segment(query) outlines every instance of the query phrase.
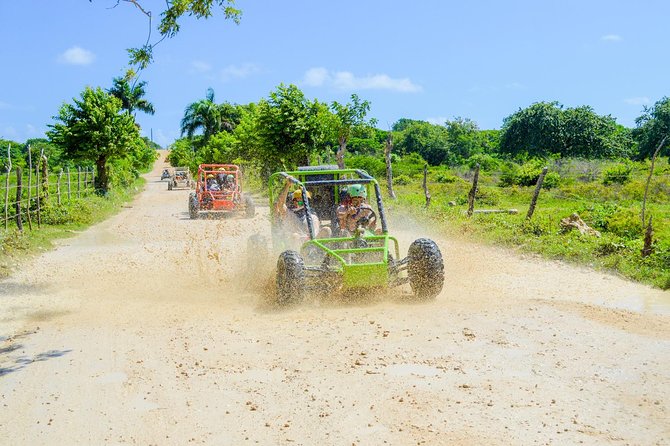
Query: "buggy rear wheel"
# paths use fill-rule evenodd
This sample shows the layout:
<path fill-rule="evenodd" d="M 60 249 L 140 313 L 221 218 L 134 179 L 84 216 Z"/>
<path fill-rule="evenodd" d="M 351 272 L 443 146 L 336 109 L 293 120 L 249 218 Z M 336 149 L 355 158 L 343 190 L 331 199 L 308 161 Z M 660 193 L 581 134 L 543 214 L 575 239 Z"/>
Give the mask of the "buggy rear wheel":
<path fill-rule="evenodd" d="M 197 196 L 194 192 L 189 195 L 189 217 L 192 219 L 197 219 L 199 214 L 199 204 Z"/>
<path fill-rule="evenodd" d="M 168 184 L 168 189 L 170 192 L 173 188 L 173 183 L 170 181 Z"/>
<path fill-rule="evenodd" d="M 301 302 L 304 297 L 305 289 L 305 276 L 304 261 L 298 252 L 290 250 L 286 250 L 280 254 L 277 264 L 276 280 L 277 292 L 277 301 L 279 305 Z"/>
<path fill-rule="evenodd" d="M 410 284 L 415 296 L 420 299 L 425 300 L 433 299 L 441 292 L 444 282 L 444 268 L 443 259 L 439 248 L 434 241 L 425 238 L 421 238 L 414 241 L 410 246 L 408 252 L 408 275 Z"/>

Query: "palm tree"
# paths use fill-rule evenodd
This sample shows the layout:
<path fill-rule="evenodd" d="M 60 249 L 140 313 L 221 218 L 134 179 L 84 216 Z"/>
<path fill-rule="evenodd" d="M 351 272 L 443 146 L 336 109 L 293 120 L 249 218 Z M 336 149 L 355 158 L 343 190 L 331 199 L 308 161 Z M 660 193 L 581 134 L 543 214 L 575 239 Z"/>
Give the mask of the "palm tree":
<path fill-rule="evenodd" d="M 136 110 L 152 115 L 156 112 L 153 105 L 145 99 L 144 100 L 146 82 L 144 81 L 134 84 L 131 86 L 127 78 L 118 77 L 113 79 L 113 87 L 107 90 L 108 93 L 118 98 L 122 101 L 122 108 L 135 117 L 135 109 Z"/>
<path fill-rule="evenodd" d="M 214 92 L 212 88 L 208 88 L 205 99 L 200 100 L 190 104 L 186 107 L 183 118 L 181 121 L 181 135 L 186 134 L 190 140 L 198 130 L 202 130 L 204 142 L 212 136 L 222 131 L 232 132 L 241 119 L 241 114 L 239 107 L 225 102 L 222 104 L 217 105 L 214 100 Z"/>

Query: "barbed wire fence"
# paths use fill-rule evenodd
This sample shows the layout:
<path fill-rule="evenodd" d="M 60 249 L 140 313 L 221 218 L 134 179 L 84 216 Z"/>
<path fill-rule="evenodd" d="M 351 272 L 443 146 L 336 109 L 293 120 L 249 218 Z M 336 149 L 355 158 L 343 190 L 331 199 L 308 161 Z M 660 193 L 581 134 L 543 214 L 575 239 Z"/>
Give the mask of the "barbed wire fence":
<path fill-rule="evenodd" d="M 24 222 L 28 224 L 29 229 L 33 230 L 33 220 L 39 228 L 42 223 L 42 212 L 45 207 L 54 204 L 59 206 L 94 193 L 95 172 L 93 168 L 87 167 L 58 167 L 51 170 L 48 165 L 48 160 L 42 149 L 35 164 L 32 158 L 32 151 L 28 148 L 28 166 L 24 169 L 19 166 L 14 167 L 11 155 L 11 145 L 7 149 L 8 156 L 4 171 L 0 175 L 0 188 L 5 189 L 0 192 L 2 200 L 2 221 L 5 231 L 10 230 L 10 222 L 14 223 L 19 231 L 23 231 Z"/>

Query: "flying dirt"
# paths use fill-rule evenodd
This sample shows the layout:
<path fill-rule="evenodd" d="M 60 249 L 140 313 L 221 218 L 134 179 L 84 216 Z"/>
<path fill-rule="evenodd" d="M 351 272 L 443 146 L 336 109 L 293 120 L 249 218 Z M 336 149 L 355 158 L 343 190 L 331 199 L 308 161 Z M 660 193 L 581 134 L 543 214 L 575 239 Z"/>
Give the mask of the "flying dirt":
<path fill-rule="evenodd" d="M 306 298 L 296 306 L 275 305 L 275 255 L 246 251 L 247 241 L 254 234 L 270 235 L 268 199 L 255 196 L 255 214 L 190 219 L 188 189 L 168 188 L 160 175 L 168 166 L 161 157 L 147 176 L 146 189 L 117 216 L 59 242 L 57 247 L 27 263 L 0 284 L 0 445 L 183 445 L 187 444 L 336 445 L 525 445 L 542 444 L 631 445 L 670 445 L 670 292 L 657 290 L 587 269 L 446 238 L 435 228 L 423 228 L 415 222 L 389 220 L 404 255 L 412 241 L 424 236 L 436 241 L 444 259 L 444 287 L 438 296 L 425 302 L 408 299 L 409 285 L 372 296 Z"/>

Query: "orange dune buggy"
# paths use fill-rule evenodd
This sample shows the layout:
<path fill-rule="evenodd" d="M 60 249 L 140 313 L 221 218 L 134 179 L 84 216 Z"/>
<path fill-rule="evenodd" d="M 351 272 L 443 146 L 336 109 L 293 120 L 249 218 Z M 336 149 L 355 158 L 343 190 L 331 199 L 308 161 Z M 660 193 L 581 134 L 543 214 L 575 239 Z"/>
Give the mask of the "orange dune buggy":
<path fill-rule="evenodd" d="M 239 166 L 231 164 L 201 164 L 198 169 L 195 191 L 189 195 L 189 215 L 191 219 L 197 219 L 201 214 L 210 215 L 214 213 L 237 212 L 244 212 L 246 217 L 253 217 L 255 213 L 255 206 L 251 196 L 242 192 L 240 171 Z"/>

